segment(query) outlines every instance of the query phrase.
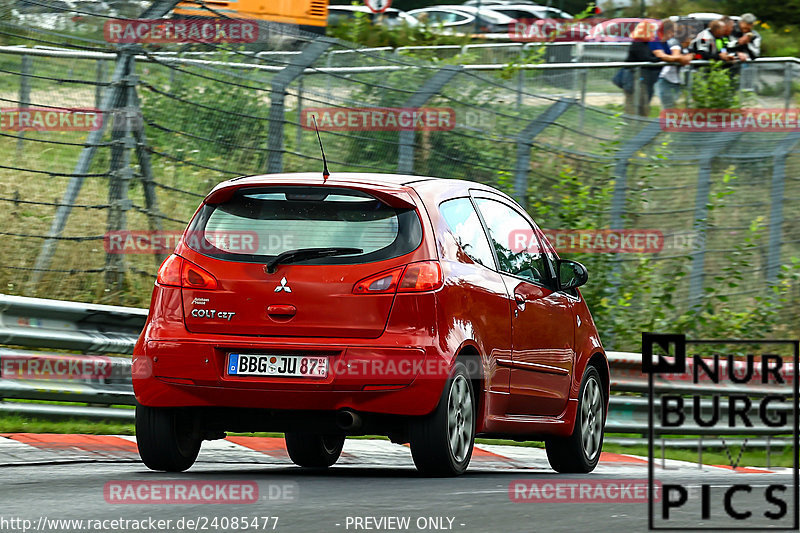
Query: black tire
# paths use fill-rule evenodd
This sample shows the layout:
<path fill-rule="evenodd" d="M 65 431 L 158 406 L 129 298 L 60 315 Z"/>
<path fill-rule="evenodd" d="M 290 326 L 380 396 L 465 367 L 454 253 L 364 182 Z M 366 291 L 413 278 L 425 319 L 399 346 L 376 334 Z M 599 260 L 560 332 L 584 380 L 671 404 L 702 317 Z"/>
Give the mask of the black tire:
<path fill-rule="evenodd" d="M 476 409 L 475 395 L 465 366 L 460 362 L 456 362 L 451 375 L 446 383 L 438 405 L 434 412 L 412 423 L 410 445 L 413 459 L 418 471 L 426 475 L 437 476 L 456 476 L 465 472 L 470 461 L 475 439 Z"/>
<path fill-rule="evenodd" d="M 327 435 L 287 432 L 285 436 L 286 447 L 290 458 L 298 466 L 309 468 L 327 468 L 336 463 L 340 456 L 345 440 L 345 435 Z"/>
<path fill-rule="evenodd" d="M 595 469 L 598 463 L 602 449 L 606 404 L 603 383 L 596 368 L 590 365 L 585 370 L 579 394 L 579 401 L 575 424 L 572 434 L 565 438 L 554 438 L 546 440 L 546 450 L 549 463 L 554 470 L 560 473 L 588 473 Z"/>
<path fill-rule="evenodd" d="M 198 455 L 202 441 L 199 430 L 196 417 L 189 411 L 173 408 L 156 408 L 137 405 L 135 415 L 136 438 L 140 457 L 145 465 L 152 470 L 172 472 L 178 472 L 185 471 L 193 465 Z"/>

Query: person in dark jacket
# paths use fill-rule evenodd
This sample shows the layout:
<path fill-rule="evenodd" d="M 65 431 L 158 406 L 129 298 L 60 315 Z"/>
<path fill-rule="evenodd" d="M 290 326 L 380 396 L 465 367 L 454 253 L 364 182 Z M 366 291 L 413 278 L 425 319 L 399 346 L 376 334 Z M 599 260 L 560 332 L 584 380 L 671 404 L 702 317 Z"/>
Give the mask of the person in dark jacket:
<path fill-rule="evenodd" d="M 731 33 L 731 39 L 727 49 L 741 60 L 745 61 L 757 59 L 761 54 L 761 43 L 762 39 L 759 33 L 754 29 L 754 25 L 757 19 L 752 13 L 746 13 L 742 15 L 738 24 Z"/>
<path fill-rule="evenodd" d="M 734 56 L 728 53 L 727 49 L 720 45 L 726 37 L 727 28 L 725 23 L 721 20 L 713 20 L 706 29 L 700 32 L 690 44 L 689 49 L 694 54 L 695 59 L 712 60 L 720 60 L 728 62 L 733 61 Z"/>
<path fill-rule="evenodd" d="M 654 21 L 643 21 L 639 23 L 632 34 L 633 41 L 628 51 L 627 62 L 678 63 L 682 65 L 689 64 L 690 56 L 679 53 L 675 55 L 666 42 L 674 36 L 674 24 L 671 20 L 667 19 L 660 23 L 660 28 L 653 32 Z M 634 89 L 630 92 L 625 91 L 625 113 L 631 115 L 649 116 L 651 99 L 654 93 L 654 88 L 662 68 L 662 64 L 638 68 L 640 74 L 638 98 L 636 94 L 636 82 L 634 78 Z"/>

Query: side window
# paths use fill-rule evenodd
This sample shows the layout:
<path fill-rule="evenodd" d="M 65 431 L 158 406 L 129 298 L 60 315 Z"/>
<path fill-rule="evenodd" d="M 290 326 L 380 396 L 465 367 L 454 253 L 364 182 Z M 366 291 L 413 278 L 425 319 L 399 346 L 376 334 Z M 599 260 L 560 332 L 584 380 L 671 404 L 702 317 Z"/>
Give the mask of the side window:
<path fill-rule="evenodd" d="M 519 213 L 500 202 L 488 199 L 478 198 L 476 202 L 487 225 L 499 262 L 501 271 L 541 284 L 549 285 L 550 281 L 543 251 L 538 239 L 529 222 Z M 520 250 L 514 250 L 512 244 L 521 231 L 525 235 L 528 246 Z"/>
<path fill-rule="evenodd" d="M 463 251 L 474 261 L 492 269 L 495 268 L 493 255 L 482 226 L 472 204 L 468 198 L 459 198 L 443 202 L 440 206 L 440 212 L 456 238 Z"/>

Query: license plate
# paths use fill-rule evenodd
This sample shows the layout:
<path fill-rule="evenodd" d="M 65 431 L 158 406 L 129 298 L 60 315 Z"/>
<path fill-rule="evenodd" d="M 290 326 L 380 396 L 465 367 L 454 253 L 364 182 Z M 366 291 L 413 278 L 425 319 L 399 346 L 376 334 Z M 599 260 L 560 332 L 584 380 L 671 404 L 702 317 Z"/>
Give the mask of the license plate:
<path fill-rule="evenodd" d="M 227 370 L 227 375 L 245 375 L 291 377 L 326 378 L 328 374 L 328 357 L 321 357 L 292 355 L 244 354 L 228 353 Z"/>

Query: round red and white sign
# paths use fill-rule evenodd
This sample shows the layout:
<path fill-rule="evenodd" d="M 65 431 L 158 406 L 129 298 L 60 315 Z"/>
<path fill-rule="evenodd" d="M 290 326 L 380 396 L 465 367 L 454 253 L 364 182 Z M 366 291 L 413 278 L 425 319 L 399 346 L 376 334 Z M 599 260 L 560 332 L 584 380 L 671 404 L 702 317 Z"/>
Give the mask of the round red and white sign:
<path fill-rule="evenodd" d="M 364 4 L 374 13 L 383 13 L 391 4 L 391 0 L 364 0 Z"/>

